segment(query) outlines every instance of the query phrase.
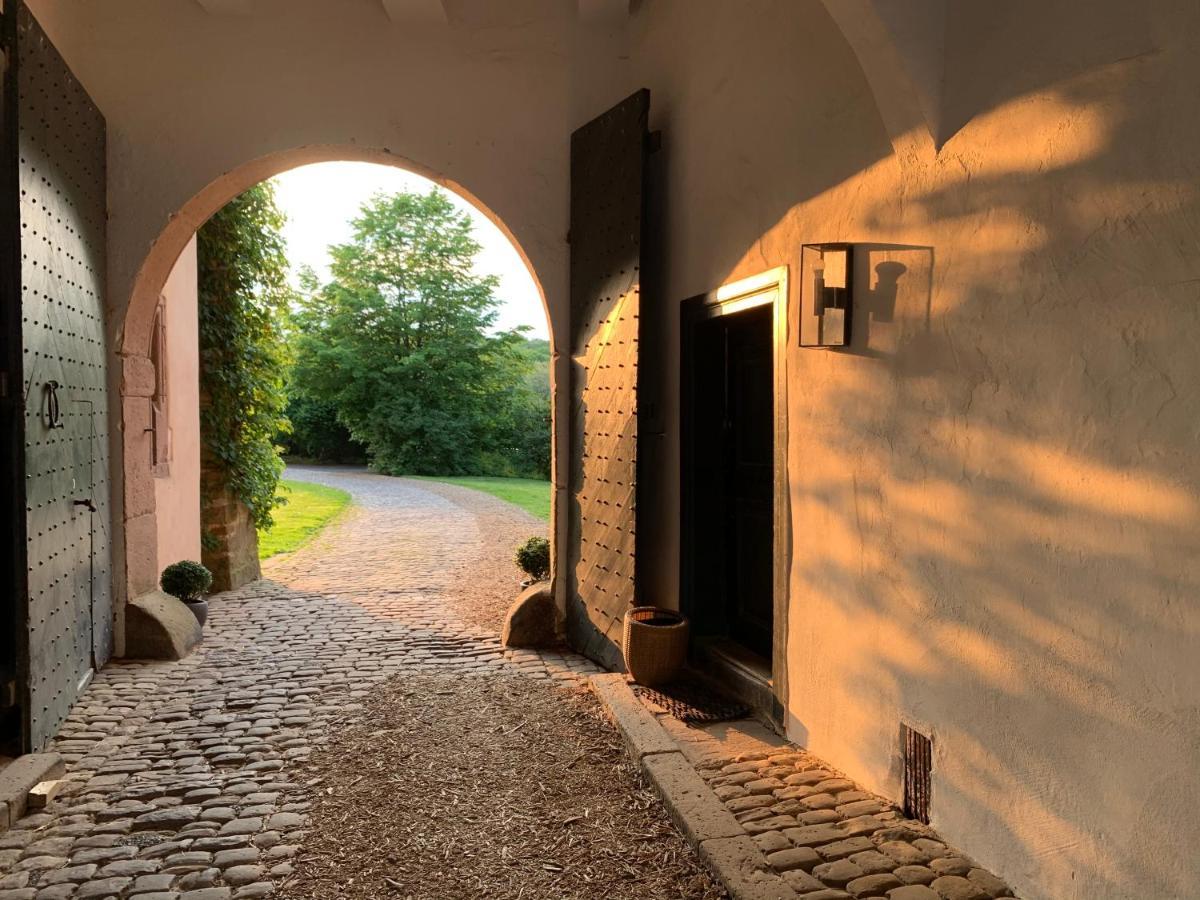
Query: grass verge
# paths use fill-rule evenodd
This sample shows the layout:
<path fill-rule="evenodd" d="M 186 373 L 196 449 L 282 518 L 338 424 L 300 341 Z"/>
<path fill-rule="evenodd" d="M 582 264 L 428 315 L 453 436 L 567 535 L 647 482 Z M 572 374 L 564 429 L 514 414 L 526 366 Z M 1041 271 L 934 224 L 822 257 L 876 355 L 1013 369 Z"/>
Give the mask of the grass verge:
<path fill-rule="evenodd" d="M 313 537 L 350 503 L 350 495 L 343 490 L 306 482 L 285 480 L 280 482 L 279 493 L 287 499 L 286 504 L 276 508 L 274 514 L 275 524 L 271 529 L 258 532 L 259 558 L 266 559 L 277 554 L 293 551 Z"/>
<path fill-rule="evenodd" d="M 485 492 L 520 507 L 534 516 L 546 521 L 550 519 L 551 485 L 548 481 L 519 478 L 462 476 L 411 476 L 420 480 L 427 480 L 454 484 Z"/>

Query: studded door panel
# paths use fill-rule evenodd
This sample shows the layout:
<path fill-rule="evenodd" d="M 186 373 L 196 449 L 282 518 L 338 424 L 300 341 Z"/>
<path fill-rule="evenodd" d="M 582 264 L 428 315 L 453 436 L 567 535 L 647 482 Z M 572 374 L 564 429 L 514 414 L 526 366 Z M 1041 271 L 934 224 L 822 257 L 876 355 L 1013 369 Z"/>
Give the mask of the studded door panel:
<path fill-rule="evenodd" d="M 104 307 L 106 204 L 104 119 L 30 13 L 21 5 L 17 22 L 18 148 L 19 156 L 22 338 L 28 603 L 27 738 L 31 748 L 41 747 L 57 730 L 93 667 L 107 661 L 112 645 L 112 602 L 110 573 L 107 396 Z"/>
<path fill-rule="evenodd" d="M 571 393 L 572 453 L 570 483 L 567 628 L 572 643 L 593 658 L 612 668 L 621 665 L 620 643 L 624 612 L 635 602 L 637 465 L 638 365 L 642 216 L 649 92 L 644 89 L 573 133 L 571 147 Z"/>

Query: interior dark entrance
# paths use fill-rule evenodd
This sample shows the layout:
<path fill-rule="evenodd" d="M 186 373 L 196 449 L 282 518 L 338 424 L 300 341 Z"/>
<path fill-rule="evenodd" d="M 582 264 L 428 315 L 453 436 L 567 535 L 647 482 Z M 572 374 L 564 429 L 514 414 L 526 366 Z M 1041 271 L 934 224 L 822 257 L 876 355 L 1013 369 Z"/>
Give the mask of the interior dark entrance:
<path fill-rule="evenodd" d="M 776 377 L 775 365 L 776 289 L 724 303 L 714 296 L 697 298 L 685 305 L 683 377 L 683 577 L 683 605 L 692 620 L 696 641 L 696 661 L 700 668 L 766 711 L 774 710 L 775 603 Z"/>

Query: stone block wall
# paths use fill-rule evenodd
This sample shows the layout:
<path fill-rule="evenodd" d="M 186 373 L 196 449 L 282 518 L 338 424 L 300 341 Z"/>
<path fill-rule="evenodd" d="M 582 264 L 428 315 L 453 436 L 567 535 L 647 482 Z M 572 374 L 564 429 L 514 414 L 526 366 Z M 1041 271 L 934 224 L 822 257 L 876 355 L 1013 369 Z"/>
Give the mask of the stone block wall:
<path fill-rule="evenodd" d="M 232 590 L 261 577 L 256 530 L 248 508 L 226 485 L 223 472 L 205 457 L 202 464 L 201 482 L 202 563 L 213 573 L 212 592 Z"/>

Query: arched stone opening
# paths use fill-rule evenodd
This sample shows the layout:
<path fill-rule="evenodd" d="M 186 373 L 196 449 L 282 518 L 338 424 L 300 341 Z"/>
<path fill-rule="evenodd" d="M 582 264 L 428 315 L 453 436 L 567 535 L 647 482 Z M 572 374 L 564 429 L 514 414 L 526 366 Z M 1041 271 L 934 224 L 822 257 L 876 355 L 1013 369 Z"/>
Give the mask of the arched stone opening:
<path fill-rule="evenodd" d="M 156 319 L 163 290 L 178 259 L 200 226 L 232 199 L 257 184 L 290 170 L 321 162 L 362 162 L 395 167 L 424 177 L 464 199 L 484 215 L 501 231 L 521 258 L 537 288 L 546 315 L 551 349 L 551 484 L 560 485 L 559 410 L 559 387 L 565 378 L 556 347 L 556 325 L 547 302 L 543 281 L 520 242 L 501 218 L 467 188 L 429 168 L 386 150 L 371 150 L 349 145 L 322 145 L 292 149 L 251 160 L 213 180 L 175 212 L 157 236 L 140 265 L 117 334 L 119 358 L 120 443 L 113 461 L 123 487 L 117 554 L 122 563 L 116 566 L 117 596 L 116 653 L 124 653 L 124 607 L 127 600 L 157 588 L 158 526 L 154 475 L 151 418 L 156 386 L 155 364 L 152 360 Z M 550 534 L 559 535 L 559 489 L 552 490 Z M 555 554 L 551 580 L 557 583 Z"/>

